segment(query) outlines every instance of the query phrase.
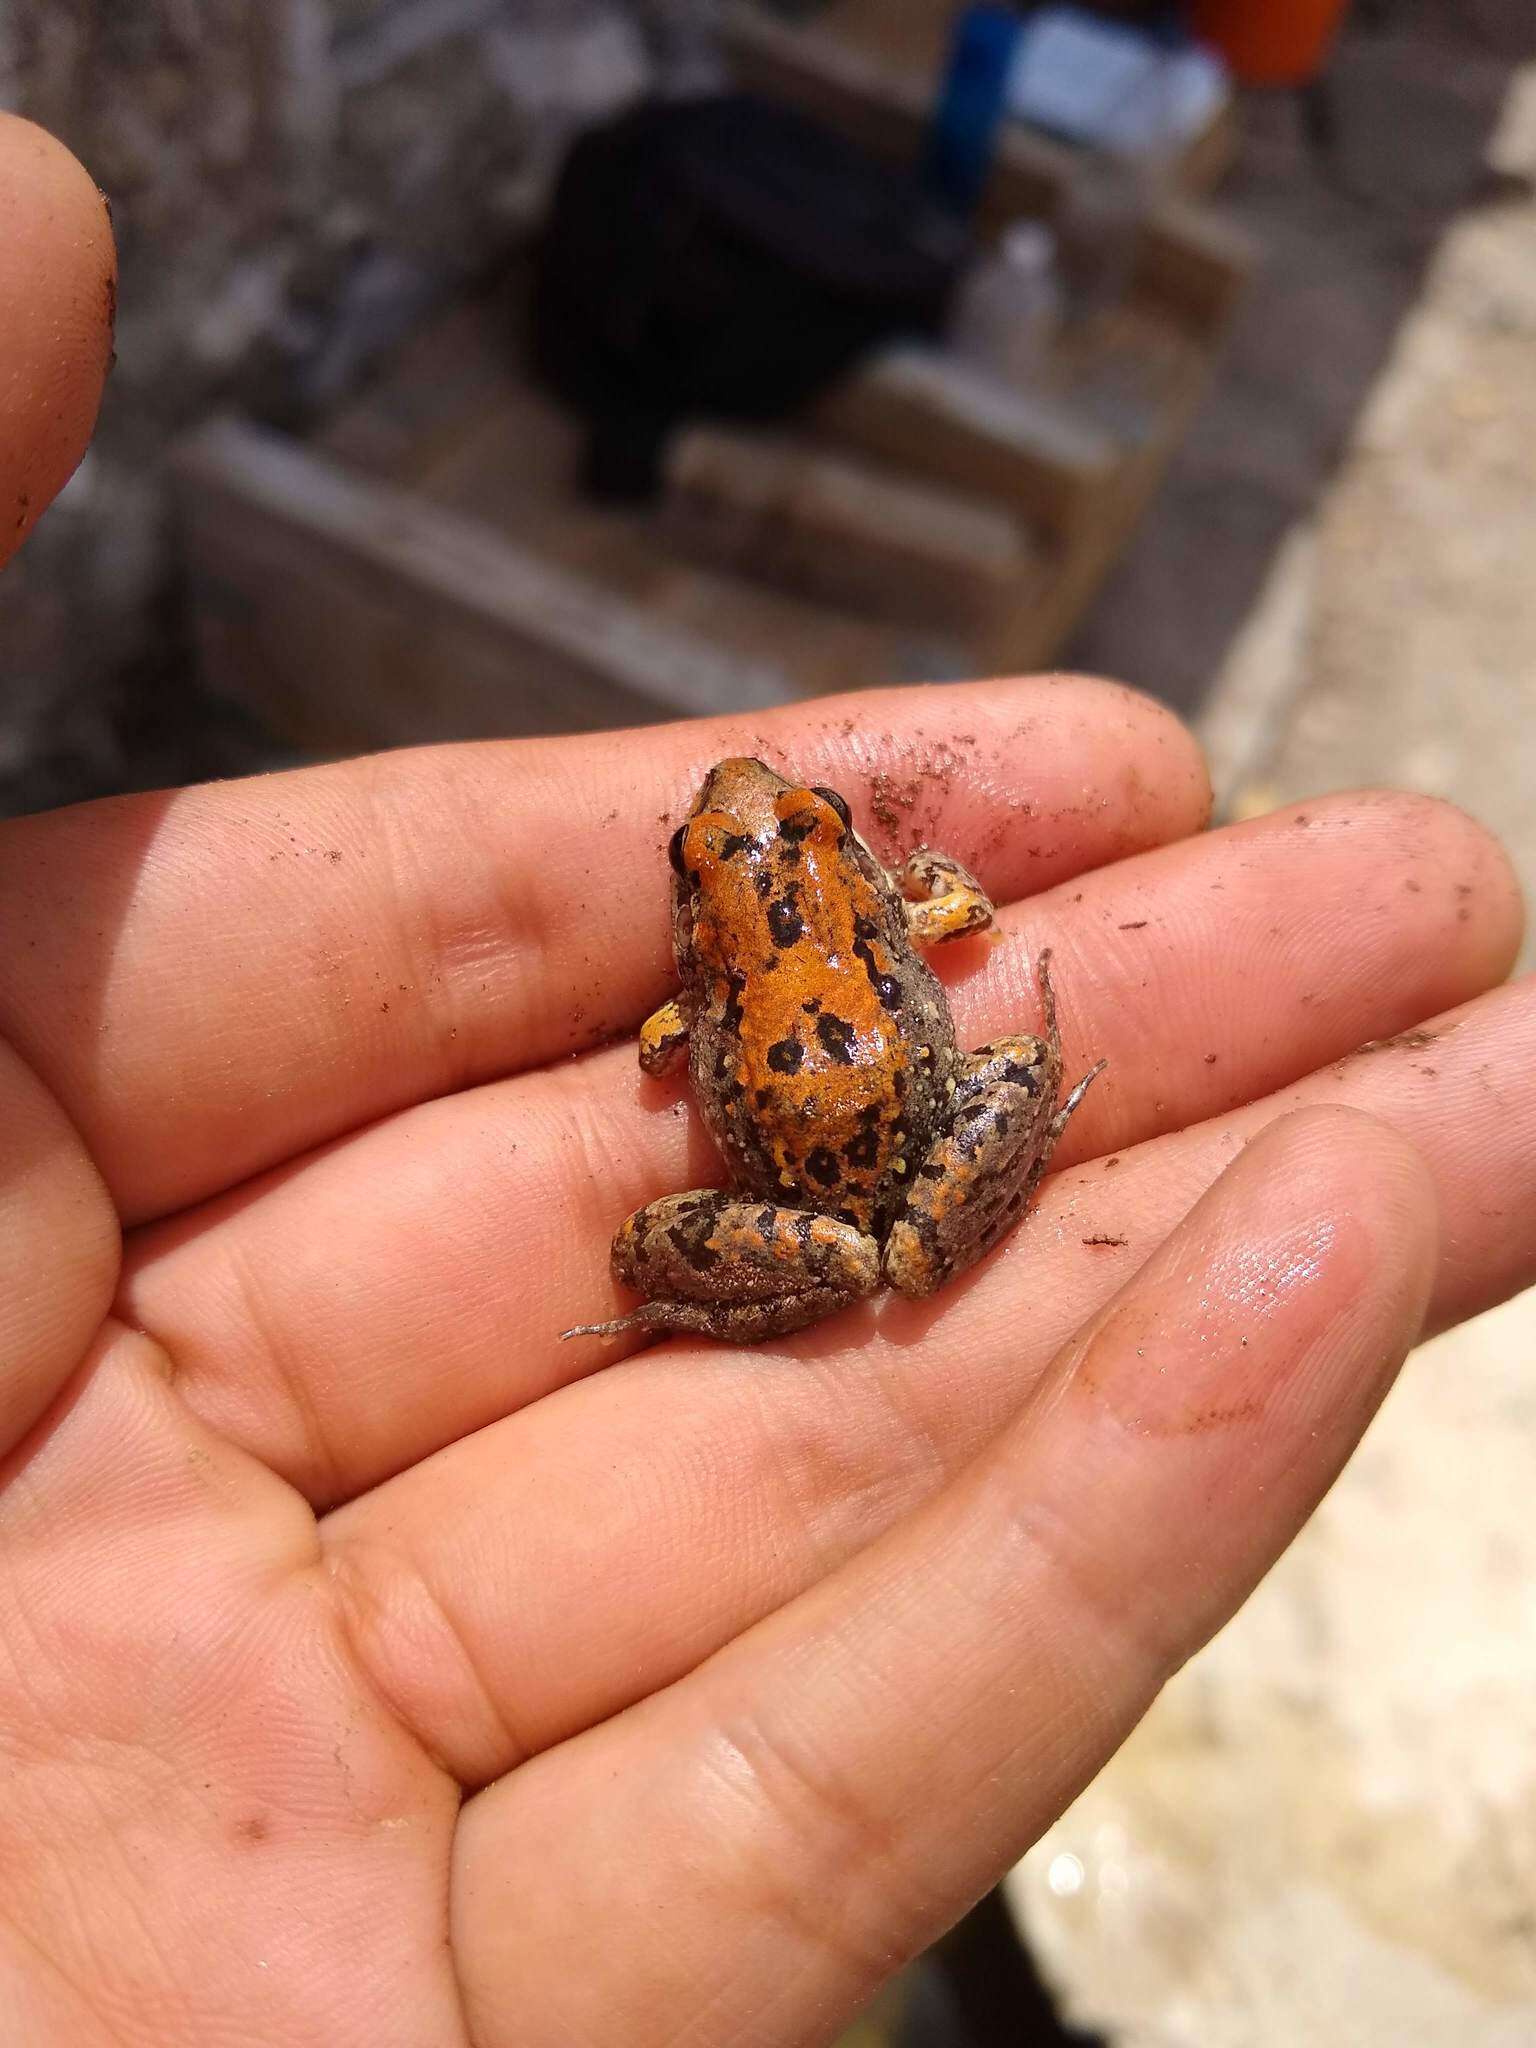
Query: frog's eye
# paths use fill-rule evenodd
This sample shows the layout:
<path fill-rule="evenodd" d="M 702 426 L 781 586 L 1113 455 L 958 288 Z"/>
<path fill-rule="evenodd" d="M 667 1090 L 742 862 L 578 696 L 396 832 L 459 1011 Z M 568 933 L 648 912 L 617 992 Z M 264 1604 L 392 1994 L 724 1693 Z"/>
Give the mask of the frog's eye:
<path fill-rule="evenodd" d="M 849 806 L 840 794 L 829 788 L 817 786 L 811 792 L 830 806 L 837 815 L 845 828 L 851 829 L 852 822 Z"/>
<path fill-rule="evenodd" d="M 667 851 L 669 863 L 676 874 L 681 878 L 687 879 L 687 871 L 683 857 L 684 843 L 688 827 L 686 822 L 674 832 L 669 842 Z"/>

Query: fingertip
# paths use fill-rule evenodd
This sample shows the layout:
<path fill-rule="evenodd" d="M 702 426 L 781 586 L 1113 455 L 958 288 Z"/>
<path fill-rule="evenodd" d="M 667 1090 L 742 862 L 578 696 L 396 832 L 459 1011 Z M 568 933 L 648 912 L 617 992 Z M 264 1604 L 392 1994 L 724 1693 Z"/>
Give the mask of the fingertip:
<path fill-rule="evenodd" d="M 1499 984 L 1512 972 L 1525 934 L 1523 886 L 1507 851 L 1488 825 L 1458 804 L 1438 795 L 1387 787 L 1361 787 L 1282 806 L 1252 824 L 1270 832 L 1288 825 L 1334 847 L 1343 862 L 1356 861 L 1362 833 L 1386 854 L 1370 887 L 1382 895 L 1361 892 L 1361 918 L 1412 915 L 1420 944 L 1456 966 L 1471 993 Z"/>
<path fill-rule="evenodd" d="M 1340 1313 L 1377 1326 L 1377 1349 L 1394 1361 L 1415 1342 L 1422 1329 L 1438 1259 L 1439 1209 L 1436 1185 L 1423 1152 L 1397 1128 L 1361 1110 L 1342 1104 L 1322 1104 L 1291 1111 L 1270 1122 L 1246 1147 L 1241 1161 L 1246 1198 L 1251 1200 L 1251 1176 L 1262 1176 L 1274 1217 L 1314 1218 L 1322 1226 Z"/>
<path fill-rule="evenodd" d="M 1122 842 L 1116 856 L 1173 842 L 1204 830 L 1213 814 L 1214 794 L 1204 750 L 1194 731 L 1171 708 L 1152 696 L 1118 680 L 1071 670 L 999 677 L 993 685 L 1026 727 L 1045 704 L 1074 732 L 1076 758 L 1083 767 L 1099 810 L 1120 817 Z"/>
<path fill-rule="evenodd" d="M 1248 1142 L 1164 1242 L 1062 1355 L 1050 1430 L 1026 1414 L 1032 1481 L 1040 1498 L 1058 1490 L 1064 1520 L 1096 1458 L 1097 1541 L 1146 1567 L 1150 1531 L 1163 1554 L 1162 1583 L 1182 1585 L 1196 1568 L 1200 1580 L 1138 1636 L 1160 1670 L 1172 1667 L 1229 1614 L 1331 1486 L 1420 1334 L 1435 1257 L 1435 1195 L 1419 1151 L 1392 1128 L 1351 1109 L 1324 1105 L 1278 1117 Z"/>
<path fill-rule="evenodd" d="M 1467 954 L 1481 976 L 1479 987 L 1493 986 L 1505 980 L 1513 969 L 1524 937 L 1526 916 L 1523 886 L 1509 853 L 1494 831 L 1472 812 L 1443 796 L 1386 789 L 1366 792 L 1372 801 L 1393 806 L 1404 819 L 1410 848 L 1445 886 L 1446 940 Z"/>
<path fill-rule="evenodd" d="M 1136 743 L 1127 767 L 1128 795 L 1166 803 L 1177 816 L 1180 834 L 1202 831 L 1210 821 L 1215 798 L 1204 748 L 1192 728 L 1165 703 L 1145 692 L 1113 679 L 1079 672 L 1062 672 L 1052 679 L 1067 684 L 1082 695 L 1087 718 L 1102 728 L 1119 728 Z"/>
<path fill-rule="evenodd" d="M 1245 1144 L 1158 1250 L 1098 1316 L 1073 1368 L 1080 1383 L 1087 1358 L 1096 1395 L 1119 1412 L 1166 1433 L 1189 1429 L 1212 1415 L 1251 1422 L 1270 1444 L 1289 1444 L 1300 1468 L 1316 1469 L 1324 1440 L 1335 1445 L 1334 1466 L 1363 1426 L 1422 1327 L 1437 1252 L 1435 1191 L 1419 1151 L 1392 1128 L 1354 1109 L 1329 1104 L 1278 1116 Z M 1146 1360 L 1165 1350 L 1184 1359 L 1179 1371 L 1148 1374 Z"/>
<path fill-rule="evenodd" d="M 1512 974 L 1524 940 L 1527 914 L 1523 884 L 1508 849 L 1488 825 L 1458 804 L 1440 796 L 1419 799 L 1433 809 L 1445 846 L 1445 866 L 1452 876 L 1456 922 L 1479 947 L 1486 987 L 1500 984 Z"/>
<path fill-rule="evenodd" d="M 116 255 L 105 199 L 79 161 L 48 132 L 17 116 L 0 114 L 0 348 L 7 370 L 0 382 L 0 564 L 9 559 L 78 464 L 92 433 L 111 356 L 116 303 Z"/>

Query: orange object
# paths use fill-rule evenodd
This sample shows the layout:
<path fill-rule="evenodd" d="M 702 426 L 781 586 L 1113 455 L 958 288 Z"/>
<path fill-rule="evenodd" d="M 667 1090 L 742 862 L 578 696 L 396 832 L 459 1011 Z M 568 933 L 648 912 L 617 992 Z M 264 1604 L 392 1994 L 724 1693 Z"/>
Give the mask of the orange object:
<path fill-rule="evenodd" d="M 1295 86 L 1306 84 L 1319 73 L 1347 10 L 1348 0 L 1191 0 L 1189 19 L 1194 35 L 1218 51 L 1238 80 L 1248 85 Z"/>

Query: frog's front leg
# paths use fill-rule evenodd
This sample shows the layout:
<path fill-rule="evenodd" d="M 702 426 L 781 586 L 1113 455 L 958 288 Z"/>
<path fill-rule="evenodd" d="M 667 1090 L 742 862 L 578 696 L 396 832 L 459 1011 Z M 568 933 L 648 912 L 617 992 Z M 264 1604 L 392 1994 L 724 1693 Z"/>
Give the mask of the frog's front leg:
<path fill-rule="evenodd" d="M 933 945 L 977 933 L 991 926 L 995 908 L 979 883 L 960 862 L 926 847 L 914 851 L 893 878 L 906 902 L 908 930 L 915 945 Z"/>
<path fill-rule="evenodd" d="M 693 1331 L 739 1342 L 761 1341 L 797 1330 L 875 1291 L 880 1286 L 879 1249 L 875 1240 L 850 1225 L 816 1212 L 750 1201 L 720 1190 L 698 1190 L 661 1199 L 633 1213 L 619 1229 L 611 1252 L 615 1280 L 649 1297 L 638 1309 L 613 1321 L 567 1330 L 563 1336 L 616 1334 L 633 1329 Z"/>
<path fill-rule="evenodd" d="M 888 1236 L 883 1256 L 883 1279 L 905 1295 L 921 1299 L 984 1256 L 1020 1218 L 1068 1121 L 1107 1062 L 1100 1060 L 1059 1104 L 1061 1053 L 1047 953 L 1042 954 L 1039 969 L 1047 1036 L 1005 1038 L 966 1057 L 957 1085 L 948 1125 L 919 1166 Z"/>
<path fill-rule="evenodd" d="M 639 1063 L 646 1074 L 655 1077 L 669 1072 L 678 1064 L 688 1045 L 692 1018 L 687 996 L 680 995 L 661 1006 L 643 1022 L 639 1036 Z"/>

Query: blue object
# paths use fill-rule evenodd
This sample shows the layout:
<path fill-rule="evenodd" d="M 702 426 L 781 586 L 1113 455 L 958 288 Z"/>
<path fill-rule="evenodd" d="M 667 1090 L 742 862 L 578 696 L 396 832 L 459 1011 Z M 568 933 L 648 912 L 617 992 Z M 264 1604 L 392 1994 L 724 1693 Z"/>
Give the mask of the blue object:
<path fill-rule="evenodd" d="M 967 6 L 956 21 L 949 60 L 929 136 L 923 171 L 923 184 L 937 202 L 964 219 L 974 214 L 992 166 L 999 130 L 1004 119 L 1009 75 L 1023 21 L 1013 7 L 983 4 Z"/>

